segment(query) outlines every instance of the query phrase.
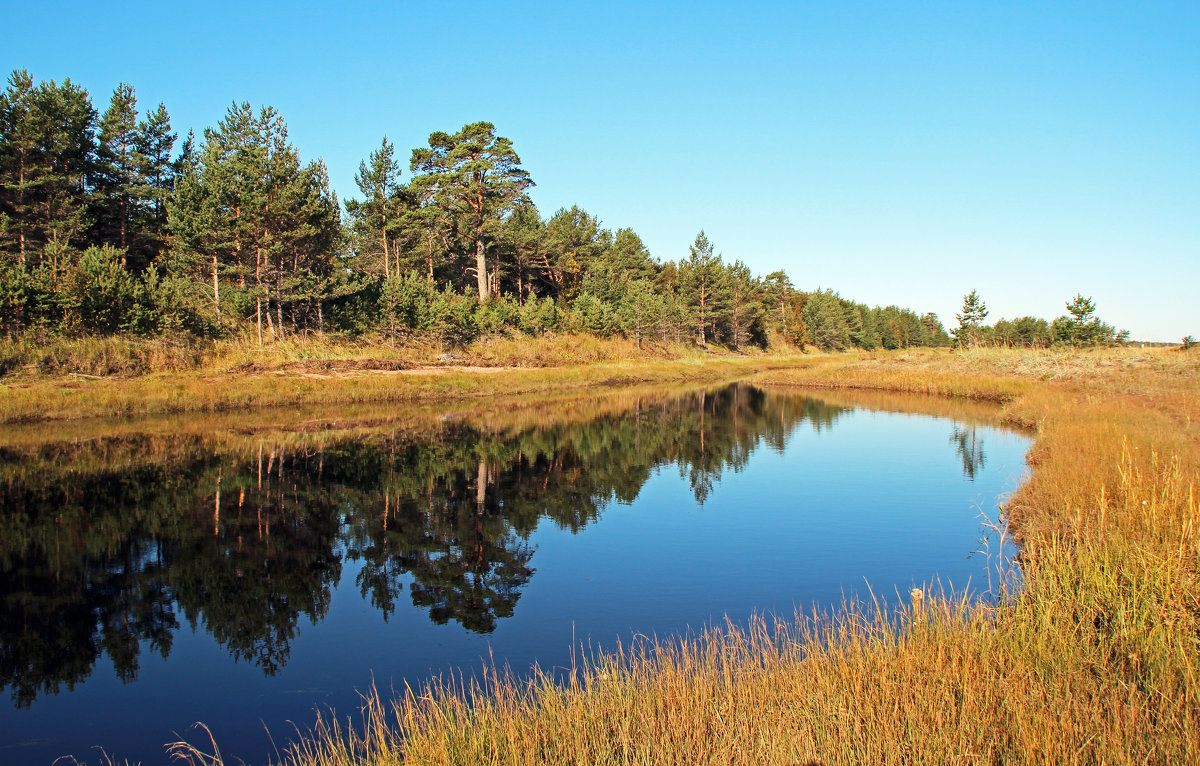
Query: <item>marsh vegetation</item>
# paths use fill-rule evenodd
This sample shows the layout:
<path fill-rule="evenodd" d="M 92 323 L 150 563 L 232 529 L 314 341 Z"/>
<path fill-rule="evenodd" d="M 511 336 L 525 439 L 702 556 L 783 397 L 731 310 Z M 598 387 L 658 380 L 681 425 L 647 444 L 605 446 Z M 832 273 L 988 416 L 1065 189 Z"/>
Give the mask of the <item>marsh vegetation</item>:
<path fill-rule="evenodd" d="M 803 614 L 785 622 L 716 628 L 696 638 L 641 642 L 579 662 L 565 684 L 548 674 L 528 683 L 504 674 L 472 689 L 449 684 L 371 699 L 360 723 L 329 718 L 288 761 L 301 764 L 398 763 L 478 764 L 587 763 L 901 763 L 924 762 L 1185 763 L 1200 758 L 1200 547 L 1196 488 L 1200 467 L 1200 362 L 1192 351 L 1050 353 L 980 350 L 952 355 L 916 354 L 827 358 L 804 369 L 764 376 L 774 384 L 927 393 L 1004 403 L 1003 417 L 1036 429 L 1030 476 L 1008 503 L 1004 524 L 1021 542 L 1021 588 L 1003 592 L 999 603 L 978 603 L 927 593 L 896 614 L 851 603 L 834 614 Z"/>
<path fill-rule="evenodd" d="M 715 624 L 747 625 L 755 613 L 789 614 L 799 606 L 834 605 L 866 584 L 893 595 L 935 578 L 979 596 L 999 558 L 968 557 L 980 547 L 976 503 L 988 503 L 1016 482 L 1026 441 L 995 429 L 995 407 L 968 404 L 930 409 L 957 420 L 889 414 L 904 403 L 853 392 L 828 401 L 803 394 L 727 385 L 686 391 L 656 386 L 582 397 L 554 396 L 481 407 L 476 403 L 267 410 L 120 422 L 90 420 L 9 427 L 4 434 L 0 480 L 4 684 L 15 706 L 0 721 L 44 742 L 13 752 L 87 755 L 85 743 L 147 762 L 163 757 L 162 744 L 197 718 L 209 725 L 229 758 L 265 759 L 272 751 L 255 720 L 269 722 L 278 746 L 290 739 L 285 720 L 312 723 L 313 706 L 332 705 L 345 714 L 358 708 L 354 689 L 420 687 L 449 668 L 458 678 L 483 680 L 496 664 L 526 679 L 534 663 L 564 683 L 573 653 L 616 646 L 636 635 L 686 635 Z M 182 690 L 169 704 L 158 696 L 164 684 Z M 100 723 L 117 714 L 139 727 Z"/>

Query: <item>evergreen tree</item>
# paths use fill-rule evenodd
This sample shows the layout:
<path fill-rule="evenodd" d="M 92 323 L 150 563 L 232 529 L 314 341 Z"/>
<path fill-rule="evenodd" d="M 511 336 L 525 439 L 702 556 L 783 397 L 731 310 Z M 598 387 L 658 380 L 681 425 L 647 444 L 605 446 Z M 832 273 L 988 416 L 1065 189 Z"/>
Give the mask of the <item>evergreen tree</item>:
<path fill-rule="evenodd" d="M 363 271 L 381 273 L 386 279 L 400 272 L 400 236 L 405 208 L 403 189 L 399 181 L 400 168 L 394 157 L 394 146 L 384 137 L 380 148 L 372 152 L 368 160 L 361 163 L 354 180 L 365 199 L 361 202 L 353 199 L 345 201 L 345 205 L 355 240 L 354 246 L 357 255 L 356 266 Z"/>
<path fill-rule="evenodd" d="M 866 306 L 852 301 L 845 301 L 845 309 L 852 327 L 852 341 L 857 347 L 867 350 L 872 350 L 880 346 L 880 335 L 876 320 L 878 315 Z"/>
<path fill-rule="evenodd" d="M 26 70 L 17 70 L 10 75 L 6 89 L 0 95 L 0 246 L 7 252 L 14 253 L 22 269 L 26 267 L 32 248 L 32 211 L 34 203 L 32 176 L 34 165 L 40 144 L 32 117 L 35 96 L 32 76 Z"/>
<path fill-rule="evenodd" d="M 727 268 L 727 283 L 729 295 L 729 340 L 734 349 L 740 349 L 754 338 L 758 339 L 760 343 L 766 338 L 761 325 L 763 314 L 761 283 L 753 277 L 749 268 L 738 259 Z"/>
<path fill-rule="evenodd" d="M 634 282 L 645 281 L 653 291 L 653 280 L 657 273 L 657 265 L 651 258 L 641 239 L 632 229 L 620 229 L 613 236 L 604 231 L 600 238 L 602 246 L 584 274 L 581 289 L 612 305 L 620 304 L 626 292 Z"/>
<path fill-rule="evenodd" d="M 1095 305 L 1091 298 L 1078 294 L 1066 304 L 1070 317 L 1063 316 L 1055 320 L 1052 331 L 1058 341 L 1078 346 L 1107 345 L 1123 342 L 1128 338 L 1128 331 L 1117 332 L 1115 328 L 1103 322 L 1095 316 Z"/>
<path fill-rule="evenodd" d="M 205 143 L 180 179 L 169 210 L 172 230 L 184 250 L 202 256 L 209 264 L 214 300 L 219 315 L 221 278 L 235 276 L 239 286 L 250 288 L 254 301 L 256 324 L 261 342 L 264 318 L 272 335 L 283 336 L 285 304 L 292 310 L 294 326 L 298 305 L 314 307 L 319 317 L 323 288 L 330 286 L 333 252 L 339 225 L 338 209 L 322 162 L 301 166 L 298 153 L 288 141 L 286 124 L 275 110 L 266 106 L 256 114 L 248 103 L 232 106 L 217 128 L 205 130 Z"/>
<path fill-rule="evenodd" d="M 982 322 L 988 314 L 987 306 L 974 289 L 969 294 L 965 295 L 961 314 L 955 315 L 960 325 L 954 332 L 955 338 L 959 346 L 978 343 Z"/>
<path fill-rule="evenodd" d="M 849 348 L 853 341 L 854 328 L 842 300 L 830 290 L 814 292 L 807 298 L 802 313 L 809 339 L 822 350 L 843 350 Z"/>
<path fill-rule="evenodd" d="M 657 265 L 639 235 L 630 228 L 623 228 L 616 231 L 612 238 L 612 244 L 603 252 L 601 263 L 596 265 L 607 268 L 613 273 L 622 273 L 635 280 L 651 279 L 657 275 Z"/>
<path fill-rule="evenodd" d="M 496 136 L 494 126 L 486 121 L 467 124 L 453 136 L 439 131 L 430 135 L 428 148 L 413 149 L 411 168 L 416 175 L 411 184 L 418 196 L 435 204 L 462 229 L 473 250 L 475 276 L 480 300 L 485 300 L 492 294 L 494 286 L 490 280 L 486 252 L 488 235 L 522 195 L 533 184 L 527 172 L 520 168 L 520 160 L 509 139 Z"/>
<path fill-rule="evenodd" d="M 1077 294 L 1072 301 L 1067 303 L 1067 309 L 1077 323 L 1081 324 L 1085 324 L 1093 318 L 1095 313 L 1095 305 L 1091 298 Z"/>
<path fill-rule="evenodd" d="M 690 249 L 689 258 L 679 265 L 679 292 L 682 303 L 689 308 L 693 319 L 697 341 L 704 346 L 711 339 L 716 339 L 716 328 L 725 321 L 729 308 L 729 294 L 726 283 L 727 273 L 723 267 L 721 256 L 714 253 L 714 249 L 704 232 L 700 231 Z"/>
<path fill-rule="evenodd" d="M 51 269 L 55 281 L 86 243 L 84 233 L 88 224 L 88 193 L 86 182 L 95 151 L 95 112 L 86 91 L 67 80 L 60 85 L 51 80 L 35 86 L 27 71 L 14 71 L 0 102 L 0 193 L 5 250 L 14 254 L 22 265 L 34 267 L 44 264 Z"/>
<path fill-rule="evenodd" d="M 567 300 L 573 300 L 579 294 L 582 281 L 611 242 L 611 234 L 602 229 L 600 220 L 577 206 L 559 209 L 545 224 L 547 257 L 552 267 L 551 279 L 558 286 L 560 295 Z"/>
<path fill-rule="evenodd" d="M 133 86 L 122 82 L 114 91 L 109 106 L 99 120 L 97 158 L 94 167 L 93 231 L 95 241 L 115 247 L 120 253 L 120 261 L 124 266 L 133 235 L 134 219 L 138 209 L 138 193 L 142 186 L 137 151 L 138 124 L 135 92 Z"/>
<path fill-rule="evenodd" d="M 789 277 L 782 269 L 769 274 L 763 279 L 764 297 L 770 302 L 772 311 L 777 318 L 779 330 L 786 338 L 789 334 L 788 321 L 788 303 L 795 290 Z"/>
<path fill-rule="evenodd" d="M 177 163 L 171 159 L 177 135 L 171 131 L 170 119 L 164 104 L 160 104 L 139 122 L 135 142 L 135 159 L 137 166 L 137 184 L 133 190 L 141 208 L 138 235 L 132 245 L 131 255 L 137 263 L 154 262 L 165 249 L 167 218 L 166 202 L 173 191 L 177 172 Z"/>
<path fill-rule="evenodd" d="M 640 349 L 647 338 L 662 337 L 664 330 L 663 324 L 667 310 L 663 297 L 656 292 L 651 281 L 644 279 L 630 279 L 622 283 L 622 295 L 617 306 L 616 315 L 624 335 L 635 340 Z"/>
<path fill-rule="evenodd" d="M 950 345 L 950 338 L 937 315 L 931 312 L 922 315 L 919 320 L 922 328 L 922 345 L 933 346 L 938 347 Z"/>
<path fill-rule="evenodd" d="M 502 251 L 505 259 L 512 266 L 510 279 L 515 281 L 515 291 L 518 301 L 523 302 L 530 296 L 558 294 L 559 286 L 554 280 L 555 272 L 550 265 L 545 227 L 536 207 L 527 196 L 522 196 L 515 204 L 513 210 L 505 220 L 500 233 Z"/>

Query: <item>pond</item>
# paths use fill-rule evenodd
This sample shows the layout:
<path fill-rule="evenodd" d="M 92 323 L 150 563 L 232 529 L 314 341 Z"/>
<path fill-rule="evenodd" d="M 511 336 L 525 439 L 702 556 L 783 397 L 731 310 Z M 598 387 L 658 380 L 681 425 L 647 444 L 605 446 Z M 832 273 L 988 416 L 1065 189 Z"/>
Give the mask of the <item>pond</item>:
<path fill-rule="evenodd" d="M 1008 551 L 983 523 L 1022 479 L 1029 436 L 997 427 L 995 412 L 982 406 L 879 397 L 772 391 L 737 384 L 697 391 L 628 390 L 587 398 L 516 402 L 488 408 L 343 408 L 337 412 L 268 410 L 257 413 L 46 429 L 8 428 L 0 434 L 0 680 L 9 702 L 0 705 L 0 763 L 44 765 L 65 754 L 90 764 L 107 756 L 150 764 L 168 761 L 163 745 L 181 738 L 204 743 L 194 721 L 210 728 L 228 763 L 265 761 L 325 708 L 350 716 L 372 683 L 383 693 L 450 672 L 472 674 L 488 662 L 514 669 L 565 667 L 581 645 L 604 648 L 637 634 L 665 636 L 766 613 L 789 617 L 798 609 L 835 608 L 845 596 L 874 594 L 892 599 L 928 582 L 984 595 Z"/>

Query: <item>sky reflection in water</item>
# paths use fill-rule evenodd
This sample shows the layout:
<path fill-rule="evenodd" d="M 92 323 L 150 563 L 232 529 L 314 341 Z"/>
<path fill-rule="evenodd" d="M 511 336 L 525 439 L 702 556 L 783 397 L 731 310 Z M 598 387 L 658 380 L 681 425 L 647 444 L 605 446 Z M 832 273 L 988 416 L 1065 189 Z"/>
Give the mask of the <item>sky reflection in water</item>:
<path fill-rule="evenodd" d="M 988 559 L 980 555 L 981 511 L 995 519 L 996 497 L 1017 487 L 1028 438 L 968 421 L 858 409 L 800 395 L 736 386 L 684 394 L 630 394 L 586 406 L 560 404 L 519 417 L 485 413 L 359 421 L 354 428 L 238 429 L 216 435 L 179 428 L 171 436 L 137 434 L 0 449 L 0 682 L 12 700 L 0 714 L 0 761 L 43 764 L 64 753 L 95 763 L 99 751 L 149 764 L 167 760 L 161 746 L 204 720 L 227 756 L 263 761 L 272 750 L 263 725 L 281 742 L 325 704 L 348 714 L 371 682 L 385 690 L 450 670 L 474 672 L 486 657 L 516 670 L 567 665 L 573 644 L 608 645 L 637 633 L 665 635 L 764 612 L 784 615 L 870 589 L 886 598 L 937 578 L 946 586 L 987 590 Z"/>

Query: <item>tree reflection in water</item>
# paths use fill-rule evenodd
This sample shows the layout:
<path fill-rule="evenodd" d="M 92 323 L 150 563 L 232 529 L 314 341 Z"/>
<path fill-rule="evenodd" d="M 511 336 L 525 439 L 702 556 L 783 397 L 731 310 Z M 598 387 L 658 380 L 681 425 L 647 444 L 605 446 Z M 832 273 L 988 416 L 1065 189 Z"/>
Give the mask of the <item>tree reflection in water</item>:
<path fill-rule="evenodd" d="M 543 519 L 576 533 L 595 521 L 610 502 L 632 502 L 656 469 L 675 464 L 702 504 L 726 470 L 739 471 L 760 444 L 781 452 L 791 432 L 803 423 L 829 429 L 844 409 L 801 397 L 769 395 L 749 386 L 735 385 L 674 398 L 646 396 L 624 410 L 573 423 L 548 412 L 536 426 L 507 430 L 443 419 L 420 431 L 381 428 L 320 438 L 274 433 L 270 439 L 132 435 L 0 452 L 0 681 L 19 708 L 85 680 L 100 657 L 107 654 L 122 681 L 134 680 L 143 648 L 166 657 L 182 620 L 211 634 L 236 660 L 252 662 L 270 675 L 284 666 L 303 619 L 315 624 L 326 615 L 344 562 L 356 562 L 358 590 L 386 619 L 398 609 L 406 583 L 411 603 L 439 624 L 456 622 L 468 630 L 486 634 L 517 607 L 522 588 L 535 573 L 529 537 Z"/>
<path fill-rule="evenodd" d="M 949 441 L 954 445 L 956 453 L 960 458 L 962 462 L 963 475 L 973 482 L 986 463 L 986 458 L 983 448 L 983 439 L 978 434 L 975 426 L 962 426 L 954 425 Z"/>

